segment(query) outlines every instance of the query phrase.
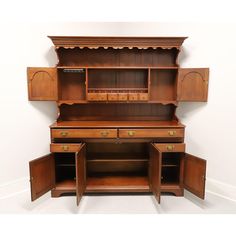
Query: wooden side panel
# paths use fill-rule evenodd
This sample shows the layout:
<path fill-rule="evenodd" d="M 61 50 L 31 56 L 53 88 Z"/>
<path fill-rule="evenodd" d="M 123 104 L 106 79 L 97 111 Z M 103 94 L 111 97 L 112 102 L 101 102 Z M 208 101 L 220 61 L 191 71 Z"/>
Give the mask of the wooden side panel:
<path fill-rule="evenodd" d="M 55 101 L 58 99 L 57 76 L 57 69 L 55 68 L 35 68 L 29 67 L 28 69 L 27 67 L 28 87 L 28 96 L 30 101 Z"/>
<path fill-rule="evenodd" d="M 206 160 L 202 159 L 186 153 L 185 155 L 184 162 L 184 188 L 186 189 L 200 198 L 204 199 L 205 195 L 205 186 L 206 166 Z"/>
<path fill-rule="evenodd" d="M 55 186 L 55 165 L 54 161 L 53 154 L 49 154 L 42 157 L 36 159 L 32 161 L 31 160 L 29 164 L 30 172 L 31 194 L 31 200 L 33 201 L 35 200 L 50 190 Z"/>
<path fill-rule="evenodd" d="M 161 185 L 161 175 L 162 157 L 162 153 L 152 144 L 150 144 L 149 155 L 150 153 L 149 170 L 149 180 L 150 188 L 154 195 L 158 203 L 160 203 Z"/>
<path fill-rule="evenodd" d="M 177 96 L 177 100 L 180 101 L 190 101 L 203 102 L 207 101 L 208 95 L 209 70 L 209 68 L 180 68 L 178 72 L 178 81 Z"/>
<path fill-rule="evenodd" d="M 76 191 L 77 205 L 79 205 L 79 203 L 82 197 L 84 192 L 85 192 L 86 186 L 86 144 L 83 144 L 79 152 L 75 154 L 77 155 L 75 156 L 76 160 Z"/>

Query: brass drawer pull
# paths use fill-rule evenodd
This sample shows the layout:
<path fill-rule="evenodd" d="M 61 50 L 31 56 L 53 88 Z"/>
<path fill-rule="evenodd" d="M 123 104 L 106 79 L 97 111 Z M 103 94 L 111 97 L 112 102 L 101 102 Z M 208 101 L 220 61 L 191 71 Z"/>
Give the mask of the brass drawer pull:
<path fill-rule="evenodd" d="M 174 149 L 174 145 L 167 145 L 166 149 L 169 151 L 172 151 Z"/>
<path fill-rule="evenodd" d="M 172 136 L 176 135 L 176 131 L 168 131 L 169 136 Z"/>
<path fill-rule="evenodd" d="M 68 151 L 69 150 L 69 146 L 67 146 L 63 145 L 62 148 L 63 151 Z"/>
<path fill-rule="evenodd" d="M 60 134 L 62 135 L 60 136 L 66 137 L 68 134 L 68 132 L 64 131 L 63 130 Z"/>
<path fill-rule="evenodd" d="M 130 136 L 134 136 L 135 132 L 136 131 L 128 131 L 128 135 Z"/>
<path fill-rule="evenodd" d="M 101 131 L 101 135 L 104 137 L 108 136 L 109 132 L 107 131 Z"/>

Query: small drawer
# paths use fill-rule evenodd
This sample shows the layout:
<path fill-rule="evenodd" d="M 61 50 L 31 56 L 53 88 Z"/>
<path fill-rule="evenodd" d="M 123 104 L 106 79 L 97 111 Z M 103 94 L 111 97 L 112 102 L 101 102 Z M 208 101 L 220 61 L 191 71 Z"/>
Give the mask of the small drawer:
<path fill-rule="evenodd" d="M 162 152 L 185 152 L 185 144 L 183 143 L 155 143 L 154 146 L 159 150 Z"/>
<path fill-rule="evenodd" d="M 97 93 L 97 100 L 100 101 L 106 101 L 107 99 L 107 93 Z"/>
<path fill-rule="evenodd" d="M 87 100 L 90 101 L 97 101 L 98 99 L 98 93 L 88 93 L 87 96 Z"/>
<path fill-rule="evenodd" d="M 118 100 L 121 101 L 127 101 L 128 99 L 128 94 L 126 93 L 119 93 L 118 96 Z"/>
<path fill-rule="evenodd" d="M 51 132 L 51 137 L 54 138 L 117 138 L 117 129 L 52 129 Z"/>
<path fill-rule="evenodd" d="M 66 143 L 62 144 L 50 144 L 50 152 L 56 153 L 59 152 L 78 152 L 80 149 L 82 145 L 80 144 L 71 144 Z"/>
<path fill-rule="evenodd" d="M 130 101 L 138 101 L 139 100 L 138 95 L 138 93 L 130 93 L 128 94 L 129 100 Z"/>
<path fill-rule="evenodd" d="M 122 138 L 180 138 L 184 137 L 184 129 L 119 129 L 119 137 Z"/>
<path fill-rule="evenodd" d="M 108 101 L 117 101 L 118 99 L 118 94 L 116 93 L 108 93 Z"/>
<path fill-rule="evenodd" d="M 139 100 L 142 101 L 148 101 L 148 93 L 139 93 Z"/>

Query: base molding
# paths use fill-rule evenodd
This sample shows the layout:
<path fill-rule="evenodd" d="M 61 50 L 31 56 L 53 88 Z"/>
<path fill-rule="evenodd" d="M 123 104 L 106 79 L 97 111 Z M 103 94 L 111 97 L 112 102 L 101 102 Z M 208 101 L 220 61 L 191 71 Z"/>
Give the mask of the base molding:
<path fill-rule="evenodd" d="M 228 199 L 226 200 L 236 201 L 236 186 L 231 185 L 214 179 L 208 178 L 207 177 L 206 184 L 206 192 L 216 195 L 223 198 Z"/>

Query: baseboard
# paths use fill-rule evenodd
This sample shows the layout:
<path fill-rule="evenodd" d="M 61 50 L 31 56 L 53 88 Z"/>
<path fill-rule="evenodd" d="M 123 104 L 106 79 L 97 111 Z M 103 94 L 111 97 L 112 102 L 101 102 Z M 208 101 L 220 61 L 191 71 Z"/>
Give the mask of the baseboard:
<path fill-rule="evenodd" d="M 208 192 L 216 195 L 229 200 L 234 201 L 236 202 L 236 186 L 230 185 L 220 181 L 214 180 L 216 179 L 207 178 L 206 185 L 206 192 Z"/>
<path fill-rule="evenodd" d="M 7 182 L 3 184 L 0 184 L 0 200 L 3 199 L 11 197 L 24 192 L 29 191 L 29 178 L 25 177 L 17 179 L 16 180 Z"/>

